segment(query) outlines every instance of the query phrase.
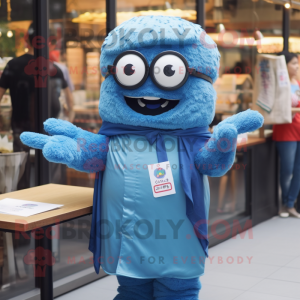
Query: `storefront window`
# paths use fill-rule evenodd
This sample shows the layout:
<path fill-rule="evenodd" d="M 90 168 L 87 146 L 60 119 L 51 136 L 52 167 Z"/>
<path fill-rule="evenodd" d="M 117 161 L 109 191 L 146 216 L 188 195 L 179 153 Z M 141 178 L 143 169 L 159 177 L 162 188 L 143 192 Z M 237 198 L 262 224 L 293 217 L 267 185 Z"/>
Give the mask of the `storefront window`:
<path fill-rule="evenodd" d="M 268 3 L 263 0 L 254 1 L 230 0 L 211 0 L 206 4 L 207 8 L 206 21 L 206 31 L 217 44 L 221 55 L 220 79 L 216 84 L 216 90 L 229 92 L 239 90 L 247 90 L 251 91 L 253 84 L 254 68 L 257 54 L 262 53 L 276 53 L 283 50 L 282 26 L 282 5 L 276 5 Z M 247 104 L 237 92 L 233 100 L 227 96 L 223 99 L 220 92 L 218 101 L 217 110 L 234 112 L 238 112 L 252 106 L 251 101 Z M 244 76 L 238 80 L 238 75 Z"/>
<path fill-rule="evenodd" d="M 22 144 L 20 140 L 20 134 L 24 131 L 35 131 L 35 119 L 34 115 L 35 103 L 35 95 L 34 78 L 25 71 L 29 61 L 34 58 L 28 30 L 32 21 L 33 13 L 32 1 L 6 1 L 2 0 L 0 3 L 0 194 L 31 187 L 35 185 L 35 179 L 34 164 L 35 158 L 34 151 L 30 151 L 29 147 Z M 35 280 L 33 276 L 33 269 L 24 263 L 23 258 L 24 254 L 30 249 L 32 249 L 33 239 L 21 237 L 18 240 L 12 233 L 0 231 L 0 299 L 8 299 L 31 290 L 35 288 Z"/>
<path fill-rule="evenodd" d="M 290 28 L 289 47 L 289 51 L 292 52 L 296 53 L 300 53 L 300 37 L 299 39 L 300 33 L 300 7 L 299 5 L 298 9 L 292 9 L 290 13 Z M 298 71 L 298 81 L 300 81 L 300 68 Z M 300 63 L 300 55 L 298 58 Z"/>
<path fill-rule="evenodd" d="M 49 28 L 52 42 L 49 49 L 49 58 L 62 69 L 66 79 L 68 88 L 71 93 L 71 101 L 74 103 L 72 112 L 69 107 L 66 93 L 60 93 L 59 101 L 61 106 L 60 111 L 57 118 L 70 121 L 75 125 L 83 129 L 91 132 L 98 133 L 101 125 L 101 121 L 98 108 L 100 95 L 100 87 L 104 79 L 100 72 L 100 49 L 106 35 L 106 9 L 104 0 L 96 2 L 92 0 L 82 1 L 68 1 L 49 0 L 50 14 Z M 57 183 L 93 187 L 94 181 L 94 174 L 82 173 L 66 167 L 65 165 L 51 164 L 51 183 Z"/>
<path fill-rule="evenodd" d="M 300 37 L 299 39 L 300 33 L 300 9 L 291 9 L 290 16 L 290 31 L 289 44 L 289 48 L 290 52 L 300 53 Z"/>
<path fill-rule="evenodd" d="M 14 156 L 6 156 L 6 160 L 11 160 L 15 162 L 20 159 L 20 164 L 25 166 L 23 174 L 18 182 L 18 186 L 12 186 L 9 188 L 4 185 L 0 185 L 0 193 L 8 192 L 12 190 L 27 188 L 34 185 L 34 172 L 31 172 L 34 160 L 34 151 L 30 152 L 28 147 L 22 144 L 19 137 L 23 131 L 35 131 L 35 120 L 34 116 L 35 96 L 34 78 L 25 72 L 27 64 L 33 57 L 33 51 L 28 34 L 28 29 L 32 21 L 32 5 L 27 2 L 28 4 L 20 3 L 20 7 L 15 3 L 3 2 L 0 8 L 0 153 L 9 153 L 14 152 Z M 24 14 L 19 14 L 22 9 Z M 1 177 L 0 180 L 5 180 Z"/>
<path fill-rule="evenodd" d="M 101 120 L 98 109 L 101 84 L 104 79 L 100 72 L 100 53 L 102 44 L 106 35 L 106 11 L 105 0 L 96 1 L 92 0 L 79 1 L 75 0 L 62 1 L 58 0 L 49 0 L 50 17 L 49 24 L 50 39 L 49 52 L 49 59 L 62 70 L 67 87 L 58 94 L 60 105 L 60 109 L 56 118 L 69 121 L 80 128 L 97 134 L 101 126 Z M 88 250 L 89 234 L 91 215 L 59 225 L 57 229 L 60 233 L 60 239 L 53 243 L 53 251 L 58 263 L 54 264 L 54 281 L 93 266 L 90 259 L 92 253 Z M 74 170 L 62 164 L 54 164 L 50 163 L 50 181 L 54 183 L 89 187 L 93 187 L 95 175 Z M 56 82 L 53 82 L 53 90 L 56 86 Z M 69 89 L 70 95 L 64 91 Z M 73 102 L 73 108 L 68 104 Z M 57 101 L 50 98 L 49 101 Z"/>
<path fill-rule="evenodd" d="M 254 1 L 234 0 L 208 0 L 206 4 L 206 32 L 217 44 L 221 55 L 219 77 L 214 86 L 217 92 L 216 114 L 211 126 L 212 127 L 228 117 L 252 107 L 253 88 L 255 72 L 256 56 L 261 53 L 276 53 L 283 50 L 282 26 L 283 5 L 270 4 L 263 0 Z M 247 212 L 248 199 L 246 181 L 246 176 L 249 166 L 247 162 L 249 158 L 249 153 L 237 153 L 233 167 L 226 175 L 220 178 L 209 178 L 212 193 L 211 197 L 210 216 L 211 223 L 219 219 L 224 219 L 228 220 L 238 216 L 245 216 Z"/>
<path fill-rule="evenodd" d="M 101 125 L 101 121 L 98 109 L 101 83 L 104 79 L 99 73 L 100 55 L 100 49 L 106 34 L 106 23 L 105 0 L 101 1 L 49 0 L 49 29 L 50 37 L 48 41 L 50 66 L 54 65 L 56 72 L 50 73 L 48 80 L 49 97 L 48 116 L 69 121 L 85 130 L 97 133 Z M 35 185 L 35 151 L 22 144 L 19 138 L 20 134 L 25 131 L 36 132 L 36 108 L 35 97 L 36 89 L 41 88 L 47 81 L 42 81 L 29 70 L 29 61 L 34 60 L 34 49 L 30 43 L 31 33 L 35 33 L 35 28 L 32 24 L 33 12 L 32 1 L 0 1 L 0 80 L 0 145 L 0 167 L 2 168 L 8 159 L 7 153 L 14 152 L 9 165 L 14 166 L 17 162 L 24 165 L 22 169 L 24 174 L 10 174 L 0 178 L 0 193 L 5 193 L 13 190 L 31 187 Z M 87 216 L 83 218 L 52 227 L 60 232 L 60 239 L 53 241 L 52 249 L 57 263 L 53 267 L 54 281 L 94 266 L 90 262 L 91 253 L 88 249 L 89 231 L 92 216 Z M 0 298 L 5 300 L 34 289 L 36 285 L 32 266 L 24 264 L 24 255 L 31 249 L 36 248 L 33 238 L 16 240 L 12 234 L 0 232 Z M 94 181 L 94 175 L 78 172 L 63 165 L 50 163 L 50 182 L 55 183 L 93 187 Z M 88 15 L 102 14 L 101 20 L 93 20 L 84 18 Z M 13 176 L 23 177 L 18 182 L 17 186 L 12 186 Z M 26 157 L 22 156 L 17 157 L 17 153 L 24 153 Z M 11 181 L 3 185 L 3 179 Z M 79 262 L 83 257 L 86 263 Z"/>
<path fill-rule="evenodd" d="M 210 227 L 215 226 L 219 222 L 227 221 L 228 222 L 238 218 L 247 216 L 247 206 L 250 200 L 247 191 L 247 174 L 249 166 L 249 157 L 243 148 L 243 150 L 237 152 L 233 166 L 223 177 L 209 177 L 211 196 L 210 211 L 209 215 Z M 223 227 L 224 223 L 220 226 Z"/>

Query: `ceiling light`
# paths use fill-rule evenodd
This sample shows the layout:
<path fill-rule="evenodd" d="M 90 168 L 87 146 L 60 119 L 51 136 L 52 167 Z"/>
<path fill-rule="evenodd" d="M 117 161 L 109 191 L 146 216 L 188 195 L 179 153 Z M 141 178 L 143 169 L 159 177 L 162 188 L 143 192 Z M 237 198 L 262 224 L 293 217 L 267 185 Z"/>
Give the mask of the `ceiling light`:
<path fill-rule="evenodd" d="M 9 30 L 7 33 L 7 37 L 9 38 L 13 37 L 13 32 Z"/>

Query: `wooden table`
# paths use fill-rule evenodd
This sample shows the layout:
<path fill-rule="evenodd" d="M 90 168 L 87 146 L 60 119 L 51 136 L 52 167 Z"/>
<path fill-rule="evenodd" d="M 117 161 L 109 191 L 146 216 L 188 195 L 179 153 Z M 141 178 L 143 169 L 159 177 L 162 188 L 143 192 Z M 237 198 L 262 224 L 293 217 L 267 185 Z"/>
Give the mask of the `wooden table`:
<path fill-rule="evenodd" d="M 27 217 L 23 217 L 5 214 L 0 214 L 0 230 L 2 231 L 22 234 L 31 232 L 35 239 L 35 257 L 46 257 L 50 250 L 52 256 L 52 249 L 51 226 L 90 214 L 92 213 L 93 199 L 93 188 L 89 188 L 51 184 L 46 185 L 35 187 L 23 190 L 8 193 L 0 195 L 0 199 L 9 198 L 56 204 L 62 204 L 63 206 L 57 209 Z M 41 300 L 53 300 L 53 274 L 52 265 L 46 265 L 43 274 L 38 274 L 37 282 L 41 291 Z M 36 269 L 41 265 L 37 264 Z"/>
<path fill-rule="evenodd" d="M 250 147 L 256 145 L 261 144 L 266 142 L 266 138 L 252 137 L 248 137 L 248 140 L 246 141 L 242 141 L 241 143 L 237 143 L 237 148 L 238 150 L 245 147 Z"/>

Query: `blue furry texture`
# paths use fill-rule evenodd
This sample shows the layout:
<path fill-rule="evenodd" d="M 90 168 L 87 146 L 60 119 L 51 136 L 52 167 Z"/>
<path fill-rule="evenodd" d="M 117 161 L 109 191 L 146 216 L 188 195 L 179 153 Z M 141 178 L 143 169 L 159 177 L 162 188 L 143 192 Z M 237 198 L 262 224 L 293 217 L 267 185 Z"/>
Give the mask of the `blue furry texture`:
<path fill-rule="evenodd" d="M 204 174 L 214 177 L 223 176 L 231 167 L 234 161 L 236 150 L 237 135 L 243 133 L 253 131 L 262 126 L 264 120 L 261 114 L 255 111 L 249 109 L 245 111 L 232 116 L 219 123 L 215 128 L 212 137 L 196 156 L 195 163 L 199 171 Z"/>
<path fill-rule="evenodd" d="M 205 80 L 190 76 L 185 84 L 180 88 L 174 91 L 165 91 L 155 86 L 150 77 L 142 86 L 135 90 L 127 90 L 119 86 L 115 81 L 113 76 L 109 76 L 102 84 L 99 108 L 101 118 L 106 121 L 128 125 L 143 126 L 162 129 L 184 129 L 209 125 L 213 119 L 215 112 L 216 93 L 212 85 Z M 150 65 L 156 55 L 167 50 L 177 51 L 185 57 L 190 67 L 194 67 L 199 71 L 208 75 L 215 81 L 218 75 L 220 55 L 216 45 L 200 26 L 176 17 L 154 16 L 134 17 L 112 30 L 102 46 L 101 59 L 101 71 L 105 74 L 107 65 L 112 65 L 117 55 L 121 52 L 131 49 L 141 52 L 145 57 Z M 148 96 L 179 100 L 181 101 L 175 108 L 163 114 L 156 116 L 147 116 L 139 114 L 127 106 L 123 95 L 135 97 Z M 148 28 L 148 33 L 143 34 L 143 41 L 139 38 L 139 34 Z M 157 32 L 157 39 L 154 46 L 153 36 L 150 32 Z M 127 37 L 130 41 L 123 41 L 122 37 L 128 35 L 133 28 L 135 30 Z M 113 36 L 117 37 L 115 45 L 112 44 Z M 165 38 L 161 38 L 161 31 L 165 31 Z M 185 37 L 180 38 L 173 31 Z M 202 32 L 202 41 L 199 40 Z"/>
<path fill-rule="evenodd" d="M 50 118 L 44 122 L 44 130 L 54 136 L 49 136 L 41 134 L 26 132 L 22 133 L 20 137 L 23 143 L 31 147 L 38 149 L 42 149 L 44 157 L 50 162 L 66 164 L 69 167 L 81 171 L 89 173 L 94 173 L 104 169 L 105 167 L 108 146 L 105 135 L 97 135 L 83 130 L 66 121 Z"/>
<path fill-rule="evenodd" d="M 133 278 L 122 276 L 117 276 L 118 281 L 120 285 L 118 289 L 119 294 L 113 300 L 178 300 L 197 300 L 199 292 L 201 288 L 201 284 L 199 278 L 185 279 L 168 278 L 148 279 L 143 279 Z"/>

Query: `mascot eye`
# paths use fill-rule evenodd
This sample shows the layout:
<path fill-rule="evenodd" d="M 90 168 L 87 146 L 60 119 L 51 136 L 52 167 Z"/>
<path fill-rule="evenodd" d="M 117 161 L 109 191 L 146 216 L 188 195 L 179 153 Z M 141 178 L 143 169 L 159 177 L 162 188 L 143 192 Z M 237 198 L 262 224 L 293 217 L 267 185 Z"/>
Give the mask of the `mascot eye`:
<path fill-rule="evenodd" d="M 133 74 L 135 71 L 135 69 L 133 65 L 131 64 L 127 64 L 124 68 L 124 73 L 129 76 Z"/>
<path fill-rule="evenodd" d="M 179 56 L 171 54 L 166 54 L 161 56 L 156 60 L 152 66 L 152 78 L 161 86 L 167 88 L 173 88 L 177 86 L 181 86 L 186 80 L 187 76 L 187 67 L 186 62 L 182 60 Z"/>
<path fill-rule="evenodd" d="M 175 70 L 173 70 L 173 65 L 167 65 L 163 68 L 165 69 L 163 70 L 165 75 L 169 77 L 174 75 L 175 74 Z"/>
<path fill-rule="evenodd" d="M 129 87 L 135 86 L 142 82 L 146 74 L 146 66 L 142 58 L 137 55 L 133 54 L 126 54 L 119 59 L 116 64 L 116 77 L 120 84 Z"/>

